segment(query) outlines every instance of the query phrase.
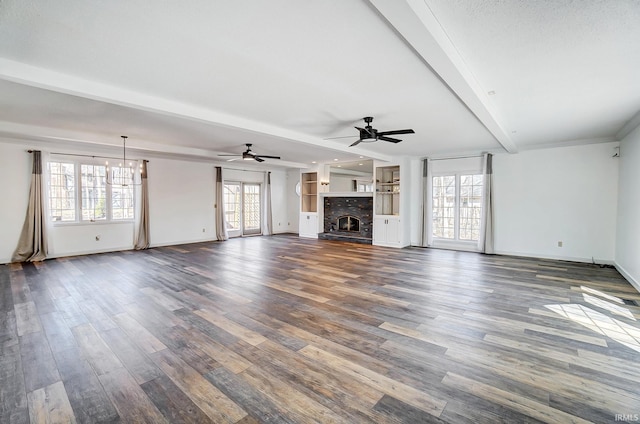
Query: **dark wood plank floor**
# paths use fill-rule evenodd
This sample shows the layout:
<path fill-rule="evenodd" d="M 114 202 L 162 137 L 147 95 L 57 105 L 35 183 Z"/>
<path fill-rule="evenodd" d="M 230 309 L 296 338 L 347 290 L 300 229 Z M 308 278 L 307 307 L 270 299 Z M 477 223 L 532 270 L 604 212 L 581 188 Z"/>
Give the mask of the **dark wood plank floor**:
<path fill-rule="evenodd" d="M 415 248 L 397 249 L 284 236 L 272 236 L 53 260 L 35 264 L 0 266 L 0 423 L 50 422 L 247 423 L 369 422 L 378 423 L 616 422 L 640 413 L 640 307 L 626 304 L 640 296 L 616 271 L 591 265 Z"/>

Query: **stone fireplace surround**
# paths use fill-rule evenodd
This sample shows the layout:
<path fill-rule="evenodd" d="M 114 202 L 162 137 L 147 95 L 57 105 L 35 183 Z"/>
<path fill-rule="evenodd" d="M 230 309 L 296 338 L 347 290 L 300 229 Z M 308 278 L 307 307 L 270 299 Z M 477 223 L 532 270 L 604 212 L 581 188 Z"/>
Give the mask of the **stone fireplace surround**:
<path fill-rule="evenodd" d="M 317 236 L 322 239 L 341 240 L 371 244 L 372 240 L 373 212 L 373 197 L 351 196 L 345 195 L 343 196 L 325 196 L 323 200 L 324 207 L 323 228 L 323 232 Z M 359 219 L 359 231 L 340 231 L 338 222 L 340 218 L 353 217 Z"/>

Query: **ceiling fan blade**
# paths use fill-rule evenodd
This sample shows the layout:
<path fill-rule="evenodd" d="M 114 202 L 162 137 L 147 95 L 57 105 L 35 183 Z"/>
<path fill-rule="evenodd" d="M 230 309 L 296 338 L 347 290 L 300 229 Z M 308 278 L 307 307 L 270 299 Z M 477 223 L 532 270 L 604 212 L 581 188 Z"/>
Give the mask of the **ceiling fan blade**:
<path fill-rule="evenodd" d="M 405 129 L 403 130 L 398 130 L 386 131 L 378 132 L 379 137 L 380 136 L 391 135 L 408 134 L 412 134 L 416 132 L 412 129 Z"/>
<path fill-rule="evenodd" d="M 238 156 L 238 157 L 242 155 L 236 154 L 221 154 L 223 155 L 219 155 L 217 156 L 226 157 L 233 157 Z"/>
<path fill-rule="evenodd" d="M 336 137 L 324 138 L 324 140 L 341 139 L 346 138 L 350 138 L 359 137 L 356 135 L 352 135 L 348 136 L 340 136 Z"/>
<path fill-rule="evenodd" d="M 349 147 L 352 147 L 358 145 L 362 140 L 360 139 L 350 145 Z"/>
<path fill-rule="evenodd" d="M 382 136 L 379 135 L 378 138 L 380 140 L 382 140 L 394 143 L 398 143 L 402 141 L 402 140 L 399 139 Z"/>
<path fill-rule="evenodd" d="M 254 156 L 254 160 L 258 162 L 264 162 L 264 159 L 262 159 L 258 156 Z"/>
<path fill-rule="evenodd" d="M 277 156 L 261 155 L 257 155 L 254 157 L 258 158 L 262 158 L 277 159 L 281 159 L 281 157 Z"/>
<path fill-rule="evenodd" d="M 228 159 L 225 161 L 234 161 L 242 159 L 243 158 L 237 157 L 232 159 Z"/>

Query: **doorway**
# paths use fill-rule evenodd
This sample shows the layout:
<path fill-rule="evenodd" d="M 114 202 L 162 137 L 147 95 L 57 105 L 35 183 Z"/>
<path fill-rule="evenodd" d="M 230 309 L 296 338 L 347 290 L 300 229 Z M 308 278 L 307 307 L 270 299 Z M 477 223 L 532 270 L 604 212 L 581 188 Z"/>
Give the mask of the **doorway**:
<path fill-rule="evenodd" d="M 229 237 L 235 237 L 261 234 L 261 184 L 257 183 L 231 182 L 224 182 L 224 202 L 227 230 Z"/>

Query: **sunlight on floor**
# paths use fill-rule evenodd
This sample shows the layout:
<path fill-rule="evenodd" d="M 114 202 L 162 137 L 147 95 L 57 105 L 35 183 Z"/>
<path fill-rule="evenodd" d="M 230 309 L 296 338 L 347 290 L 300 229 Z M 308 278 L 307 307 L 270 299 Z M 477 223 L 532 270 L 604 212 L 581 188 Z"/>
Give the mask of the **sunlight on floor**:
<path fill-rule="evenodd" d="M 581 286 L 580 289 L 588 293 L 610 300 L 619 304 L 624 304 L 624 301 L 618 297 L 610 295 L 601 291 L 585 286 Z"/>
<path fill-rule="evenodd" d="M 640 329 L 616 319 L 603 314 L 587 306 L 576 304 L 558 304 L 554 305 L 545 305 L 545 307 L 600 334 L 604 335 L 636 351 L 640 352 Z"/>
<path fill-rule="evenodd" d="M 631 311 L 627 308 L 617 305 L 611 303 L 606 301 L 584 293 L 583 297 L 586 302 L 606 310 L 616 315 L 622 316 L 631 320 L 636 321 L 636 319 Z"/>

